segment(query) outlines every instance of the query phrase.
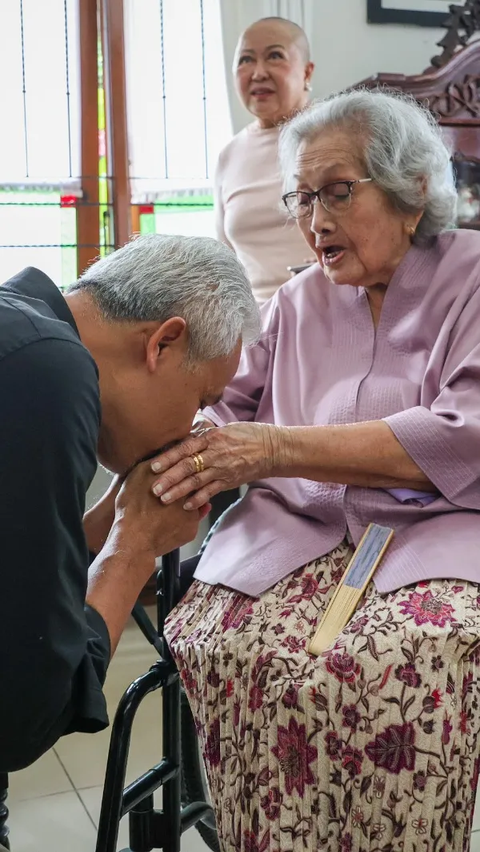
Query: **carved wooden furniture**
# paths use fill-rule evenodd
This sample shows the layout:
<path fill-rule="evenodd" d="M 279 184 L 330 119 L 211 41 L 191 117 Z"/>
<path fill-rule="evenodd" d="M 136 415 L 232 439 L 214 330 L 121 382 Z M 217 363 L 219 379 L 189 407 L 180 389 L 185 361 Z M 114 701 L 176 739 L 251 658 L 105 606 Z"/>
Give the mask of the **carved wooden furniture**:
<path fill-rule="evenodd" d="M 8 791 L 8 775 L 4 773 L 0 773 L 0 845 L 7 849 L 10 849 L 9 840 L 8 841 L 9 830 L 6 823 L 8 818 L 9 813 L 6 802 Z"/>
<path fill-rule="evenodd" d="M 359 83 L 355 88 L 361 87 L 374 88 L 386 86 L 411 94 L 420 102 L 426 105 L 437 117 L 452 148 L 462 204 L 460 208 L 462 213 L 458 226 L 480 228 L 480 0 L 467 0 L 464 6 L 451 4 L 449 17 L 445 21 L 446 33 L 438 44 L 443 50 L 431 60 L 431 66 L 421 74 L 412 76 L 384 73 L 377 74 Z M 475 215 L 465 216 L 469 201 Z"/>

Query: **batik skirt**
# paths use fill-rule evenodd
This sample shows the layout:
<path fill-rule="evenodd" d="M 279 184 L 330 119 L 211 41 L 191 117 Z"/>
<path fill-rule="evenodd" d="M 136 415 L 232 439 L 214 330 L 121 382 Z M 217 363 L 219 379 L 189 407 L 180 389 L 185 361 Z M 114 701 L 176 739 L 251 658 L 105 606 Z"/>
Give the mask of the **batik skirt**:
<path fill-rule="evenodd" d="M 193 712 L 204 756 L 222 851 L 227 852 L 398 852 L 468 852 L 479 766 L 480 688 L 480 598 L 478 585 L 454 580 L 430 581 L 381 595 L 372 583 L 361 605 L 334 645 L 317 658 L 307 652 L 308 645 L 351 556 L 352 548 L 346 541 L 329 554 L 301 568 L 256 599 L 221 587 L 195 582 L 169 619 L 165 630 Z"/>

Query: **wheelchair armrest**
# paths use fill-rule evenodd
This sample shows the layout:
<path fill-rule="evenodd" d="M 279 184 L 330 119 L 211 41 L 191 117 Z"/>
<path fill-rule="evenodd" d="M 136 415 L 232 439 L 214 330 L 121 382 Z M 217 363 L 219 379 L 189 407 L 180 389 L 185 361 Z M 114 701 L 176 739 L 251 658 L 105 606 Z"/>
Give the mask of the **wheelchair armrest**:
<path fill-rule="evenodd" d="M 199 554 L 182 561 L 180 565 L 179 588 L 179 599 L 181 599 L 186 593 L 194 581 L 194 574 L 200 558 Z"/>
<path fill-rule="evenodd" d="M 157 599 L 157 627 L 152 621 L 142 605 L 137 601 L 132 611 L 132 615 L 141 631 L 149 643 L 162 655 L 163 650 L 162 639 L 164 621 L 168 614 L 189 589 L 194 579 L 194 574 L 200 557 L 197 555 L 179 563 L 179 550 L 166 555 L 162 559 L 162 567 L 158 570 L 156 580 L 157 594 L 161 593 Z"/>

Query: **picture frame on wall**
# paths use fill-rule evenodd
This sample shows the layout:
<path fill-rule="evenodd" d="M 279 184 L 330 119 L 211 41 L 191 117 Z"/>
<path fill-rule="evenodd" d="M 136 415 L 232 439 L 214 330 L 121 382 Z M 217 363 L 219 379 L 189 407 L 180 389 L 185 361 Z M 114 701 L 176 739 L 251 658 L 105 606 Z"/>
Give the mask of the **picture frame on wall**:
<path fill-rule="evenodd" d="M 454 0 L 367 0 L 367 22 L 381 24 L 405 24 L 430 27 L 440 27 L 449 15 L 449 7 Z M 462 5 L 461 0 L 456 0 L 457 5 Z"/>

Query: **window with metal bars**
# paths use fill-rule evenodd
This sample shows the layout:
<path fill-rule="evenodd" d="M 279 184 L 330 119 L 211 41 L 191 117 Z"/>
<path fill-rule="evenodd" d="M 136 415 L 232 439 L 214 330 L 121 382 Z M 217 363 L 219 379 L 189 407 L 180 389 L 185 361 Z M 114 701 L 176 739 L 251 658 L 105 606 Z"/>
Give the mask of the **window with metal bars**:
<path fill-rule="evenodd" d="M 76 271 L 76 226 L 74 201 L 80 194 L 79 158 L 80 154 L 80 92 L 79 87 L 77 3 L 73 0 L 8 0 L 0 4 L 0 31 L 2 35 L 2 49 L 0 53 L 0 114 L 3 120 L 0 141 L 0 268 L 3 281 L 25 265 L 39 265 L 58 282 L 71 280 Z"/>
<path fill-rule="evenodd" d="M 34 0 L 8 0 L 0 5 L 0 30 L 4 36 L 0 62 L 0 76 L 7 84 L 0 88 L 0 114 L 8 118 L 0 142 L 0 279 L 4 280 L 26 265 L 38 265 L 61 286 L 69 283 L 99 251 L 112 249 L 111 194 L 105 150 L 102 54 L 98 40 L 98 101 L 97 120 L 81 115 L 80 81 L 86 56 L 80 53 L 80 18 L 85 9 L 87 0 Z M 128 116 L 132 201 L 140 211 L 140 230 L 213 235 L 212 177 L 218 153 L 231 134 L 223 60 L 219 0 L 124 0 Z M 81 175 L 81 129 L 88 122 L 95 134 L 94 167 L 88 177 Z M 90 227 L 79 227 L 80 217 L 90 217 Z M 94 39 L 89 62 L 95 62 L 95 43 Z"/>
<path fill-rule="evenodd" d="M 127 103 L 129 135 L 130 177 L 133 203 L 140 205 L 142 230 L 214 236 L 212 182 L 218 153 L 231 136 L 231 123 L 228 105 L 222 42 L 219 0 L 129 0 L 125 0 L 125 24 Z"/>

